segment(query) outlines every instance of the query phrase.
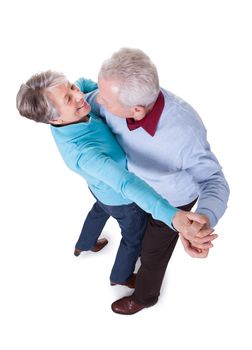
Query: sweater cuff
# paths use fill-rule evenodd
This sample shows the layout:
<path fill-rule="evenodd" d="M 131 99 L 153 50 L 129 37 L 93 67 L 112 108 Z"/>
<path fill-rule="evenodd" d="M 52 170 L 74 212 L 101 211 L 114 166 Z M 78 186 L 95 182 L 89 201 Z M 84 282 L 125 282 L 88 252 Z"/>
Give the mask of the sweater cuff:
<path fill-rule="evenodd" d="M 172 206 L 164 199 L 160 201 L 159 202 L 157 206 L 157 213 L 156 217 L 152 216 L 156 219 L 162 221 L 167 225 L 174 230 L 175 230 L 172 224 L 174 217 L 179 210 L 179 209 L 176 208 Z"/>
<path fill-rule="evenodd" d="M 208 218 L 210 223 L 210 227 L 213 228 L 215 227 L 218 221 L 216 217 L 213 212 L 209 209 L 205 208 L 197 208 L 195 212 L 196 212 L 200 214 L 206 215 Z"/>

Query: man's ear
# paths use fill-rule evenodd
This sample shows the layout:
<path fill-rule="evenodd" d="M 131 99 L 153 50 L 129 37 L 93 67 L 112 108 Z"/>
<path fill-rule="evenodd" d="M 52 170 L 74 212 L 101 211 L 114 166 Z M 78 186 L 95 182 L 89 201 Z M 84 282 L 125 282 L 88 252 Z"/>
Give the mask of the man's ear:
<path fill-rule="evenodd" d="M 136 106 L 132 108 L 133 115 L 132 117 L 136 120 L 140 120 L 144 118 L 146 114 L 146 108 L 142 106 Z"/>

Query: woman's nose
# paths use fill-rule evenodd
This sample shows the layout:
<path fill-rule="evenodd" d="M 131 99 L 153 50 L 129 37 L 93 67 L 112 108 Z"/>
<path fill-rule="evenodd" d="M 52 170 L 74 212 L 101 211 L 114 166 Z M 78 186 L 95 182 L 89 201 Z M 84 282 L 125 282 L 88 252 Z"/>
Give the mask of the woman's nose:
<path fill-rule="evenodd" d="M 84 97 L 84 94 L 80 91 L 79 90 L 76 94 L 76 97 L 75 98 L 78 103 L 81 99 L 85 98 Z"/>

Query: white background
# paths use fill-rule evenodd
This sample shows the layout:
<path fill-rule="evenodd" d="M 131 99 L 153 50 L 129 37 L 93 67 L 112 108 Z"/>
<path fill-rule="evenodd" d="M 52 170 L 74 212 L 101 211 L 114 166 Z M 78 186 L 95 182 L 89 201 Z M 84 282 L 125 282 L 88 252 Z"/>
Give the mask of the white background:
<path fill-rule="evenodd" d="M 1 330 L 1 349 L 97 349 L 195 349 L 251 349 L 251 209 L 251 107 L 251 35 L 252 31 L 250 1 L 241 0 L 183 1 L 139 1 L 135 0 L 77 1 L 10 1 L 0 8 L 1 62 L 1 94 L 1 184 L 1 242 L 0 246 L 1 272 L 0 306 Z M 109 221 L 103 233 L 110 239 L 109 245 L 99 254 L 87 253 L 78 258 L 73 256 L 73 249 L 84 219 L 93 201 L 83 180 L 66 168 L 52 140 L 48 126 L 35 123 L 20 117 L 15 107 L 15 97 L 21 83 L 25 81 L 35 72 L 47 69 L 62 71 L 72 80 L 84 76 L 95 80 L 102 61 L 123 46 L 138 47 L 145 51 L 157 65 L 162 86 L 188 101 L 200 114 L 208 130 L 209 141 L 223 168 L 231 189 L 229 208 L 216 229 L 219 237 L 207 260 L 194 260 L 185 254 L 179 242 L 167 271 L 158 305 L 131 316 L 120 316 L 111 312 L 110 303 L 131 291 L 124 287 L 109 287 L 109 275 L 119 241 L 119 232 L 116 222 Z"/>

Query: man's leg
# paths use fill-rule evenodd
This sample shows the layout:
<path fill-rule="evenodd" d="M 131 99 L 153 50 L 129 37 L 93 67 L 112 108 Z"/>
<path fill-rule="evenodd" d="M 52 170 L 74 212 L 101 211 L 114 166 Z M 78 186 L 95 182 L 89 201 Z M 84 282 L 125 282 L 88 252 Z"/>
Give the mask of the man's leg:
<path fill-rule="evenodd" d="M 96 244 L 97 240 L 101 233 L 107 221 L 110 216 L 104 209 L 100 204 L 98 200 L 93 206 L 86 218 L 80 235 L 75 247 L 77 249 L 81 251 L 86 251 L 91 249 Z"/>
<path fill-rule="evenodd" d="M 150 305 L 156 303 L 159 296 L 162 283 L 166 269 L 178 239 L 178 233 L 174 231 L 162 222 L 154 219 L 149 215 L 148 223 L 142 246 L 141 257 L 141 265 L 137 275 L 136 283 L 136 287 L 134 295 L 134 300 L 138 303 L 145 305 Z M 178 208 L 180 209 L 188 211 L 192 208 L 196 201 Z"/>
<path fill-rule="evenodd" d="M 133 298 L 135 302 L 145 305 L 151 305 L 157 302 L 160 292 L 161 286 L 166 269 L 178 239 L 178 233 L 174 231 L 162 222 L 154 219 L 150 216 L 149 216 L 141 253 L 141 265 L 137 275 L 135 292 Z"/>
<path fill-rule="evenodd" d="M 141 265 L 137 274 L 135 291 L 133 295 L 119 300 L 112 304 L 112 311 L 125 314 L 131 314 L 139 311 L 143 308 L 153 305 L 157 302 L 159 296 L 162 283 L 166 269 L 178 239 L 178 234 L 162 222 L 154 219 L 149 214 L 148 218 L 148 222 L 142 245 L 141 256 Z M 192 208 L 196 201 L 196 200 L 189 204 L 179 208 L 188 211 Z"/>
<path fill-rule="evenodd" d="M 147 216 L 145 212 L 134 203 L 129 205 L 119 206 L 111 206 L 109 210 L 110 215 L 114 217 L 118 222 L 121 229 L 121 233 L 122 237 L 111 273 L 110 278 L 111 282 L 117 284 L 123 284 L 129 280 L 134 271 L 136 262 L 138 258 L 140 253 L 142 240 L 143 238 L 147 223 Z"/>

